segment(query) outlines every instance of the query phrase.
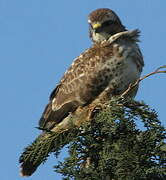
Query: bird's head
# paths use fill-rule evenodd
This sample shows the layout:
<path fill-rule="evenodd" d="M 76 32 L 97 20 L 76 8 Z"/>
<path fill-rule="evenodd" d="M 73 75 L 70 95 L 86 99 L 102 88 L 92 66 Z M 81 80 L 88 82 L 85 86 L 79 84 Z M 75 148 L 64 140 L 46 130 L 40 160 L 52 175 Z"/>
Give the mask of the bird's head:
<path fill-rule="evenodd" d="M 94 42 L 100 42 L 104 40 L 106 40 L 111 36 L 119 32 L 126 31 L 125 26 L 123 26 L 119 18 L 114 11 L 111 10 L 107 8 L 100 8 L 102 9 L 98 9 L 90 13 L 88 17 L 88 22 L 90 27 L 89 28 L 90 37 L 93 41 Z"/>

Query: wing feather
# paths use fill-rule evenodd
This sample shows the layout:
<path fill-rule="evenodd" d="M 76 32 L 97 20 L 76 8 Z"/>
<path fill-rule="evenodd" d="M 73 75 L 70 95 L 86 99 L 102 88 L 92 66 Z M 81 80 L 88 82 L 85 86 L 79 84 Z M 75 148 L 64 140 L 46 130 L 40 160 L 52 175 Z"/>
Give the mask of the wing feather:
<path fill-rule="evenodd" d="M 74 61 L 63 77 L 58 85 L 50 95 L 50 101 L 45 110 L 40 121 L 40 125 L 44 125 L 46 128 L 48 122 L 52 122 L 54 124 L 59 122 L 71 112 L 75 111 L 78 106 L 83 106 L 93 101 L 108 85 L 110 81 L 111 76 L 115 73 L 115 68 L 112 64 L 112 67 L 110 63 L 116 59 L 121 58 L 122 62 L 126 56 L 123 58 L 120 51 L 117 51 L 117 47 L 114 46 L 114 42 L 120 39 L 120 34 L 119 37 L 111 41 L 107 41 L 103 43 L 95 43 L 92 47 L 88 49 L 77 58 Z M 129 42 L 134 44 L 133 48 L 130 53 L 136 52 L 134 58 L 141 68 L 143 66 L 143 62 L 142 55 L 140 52 L 139 48 L 136 43 L 137 42 L 133 43 L 133 38 L 131 35 L 129 36 L 126 35 L 125 37 L 128 38 Z M 122 37 L 122 43 L 124 40 L 124 33 Z M 134 34 L 137 36 L 139 34 Z M 139 70 L 142 71 L 142 68 Z"/>

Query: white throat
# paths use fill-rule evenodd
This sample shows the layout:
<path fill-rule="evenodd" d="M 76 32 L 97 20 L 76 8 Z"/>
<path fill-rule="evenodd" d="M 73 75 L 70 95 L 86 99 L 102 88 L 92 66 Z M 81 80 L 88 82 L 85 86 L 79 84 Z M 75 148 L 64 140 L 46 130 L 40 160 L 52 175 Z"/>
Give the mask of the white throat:
<path fill-rule="evenodd" d="M 92 40 L 95 42 L 101 42 L 108 39 L 110 36 L 109 34 L 102 32 L 104 33 L 97 33 L 93 32 L 92 35 Z"/>

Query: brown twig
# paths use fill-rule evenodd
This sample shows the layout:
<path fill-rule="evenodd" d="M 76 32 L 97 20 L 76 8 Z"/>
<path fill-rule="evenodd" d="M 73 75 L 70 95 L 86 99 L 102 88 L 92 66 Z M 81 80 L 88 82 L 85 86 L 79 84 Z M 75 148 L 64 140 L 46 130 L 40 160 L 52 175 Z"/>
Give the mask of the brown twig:
<path fill-rule="evenodd" d="M 163 66 L 162 66 L 156 69 L 155 71 L 143 76 L 144 77 L 139 78 L 135 83 L 129 85 L 128 89 L 123 93 L 120 95 L 123 97 L 128 94 L 130 90 L 137 86 L 140 82 L 150 76 L 160 73 L 166 73 L 166 70 L 162 70 L 160 69 L 166 68 L 166 65 L 165 65 Z"/>

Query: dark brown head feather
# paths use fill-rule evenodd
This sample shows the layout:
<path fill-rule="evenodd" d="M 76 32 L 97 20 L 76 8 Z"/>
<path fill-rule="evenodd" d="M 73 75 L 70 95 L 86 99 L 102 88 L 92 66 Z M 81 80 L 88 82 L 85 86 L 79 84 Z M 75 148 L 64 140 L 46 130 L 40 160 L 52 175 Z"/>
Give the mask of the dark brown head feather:
<path fill-rule="evenodd" d="M 113 21 L 117 21 L 118 23 L 122 24 L 119 18 L 116 13 L 112 10 L 107 8 L 99 8 L 101 9 L 97 9 L 90 13 L 89 16 L 88 16 L 92 23 L 93 22 L 99 22 L 103 20 L 106 16 L 110 17 L 111 16 Z"/>

